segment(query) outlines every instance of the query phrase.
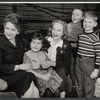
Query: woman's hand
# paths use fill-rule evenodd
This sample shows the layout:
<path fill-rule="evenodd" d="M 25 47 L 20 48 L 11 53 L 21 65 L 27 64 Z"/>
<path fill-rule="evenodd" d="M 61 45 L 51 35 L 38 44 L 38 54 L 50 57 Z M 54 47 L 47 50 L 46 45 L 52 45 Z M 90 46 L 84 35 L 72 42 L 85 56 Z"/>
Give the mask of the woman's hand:
<path fill-rule="evenodd" d="M 100 69 L 93 69 L 95 70 L 91 73 L 90 78 L 93 79 L 97 78 L 99 70 Z"/>
<path fill-rule="evenodd" d="M 47 69 L 48 68 L 51 66 L 55 67 L 56 63 L 51 61 L 45 61 L 45 62 L 41 64 L 41 68 Z"/>
<path fill-rule="evenodd" d="M 21 64 L 19 65 L 18 65 L 20 70 L 27 70 L 32 69 L 32 68 L 31 64 Z"/>
<path fill-rule="evenodd" d="M 46 76 L 49 76 L 47 77 L 51 78 L 51 74 L 49 73 L 47 73 Z"/>

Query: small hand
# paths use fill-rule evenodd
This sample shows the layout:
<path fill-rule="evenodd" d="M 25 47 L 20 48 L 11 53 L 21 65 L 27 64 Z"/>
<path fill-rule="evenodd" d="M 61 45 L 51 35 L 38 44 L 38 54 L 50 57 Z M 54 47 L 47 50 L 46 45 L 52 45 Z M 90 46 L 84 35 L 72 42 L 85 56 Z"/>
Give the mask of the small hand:
<path fill-rule="evenodd" d="M 49 76 L 47 77 L 51 78 L 51 74 L 49 73 L 47 73 L 46 76 Z"/>
<path fill-rule="evenodd" d="M 42 75 L 42 79 L 45 79 L 43 80 L 48 81 L 50 78 L 46 75 Z"/>
<path fill-rule="evenodd" d="M 55 67 L 56 63 L 53 61 L 46 61 L 40 65 L 42 66 L 41 67 L 45 69 L 46 69 L 52 66 Z"/>
<path fill-rule="evenodd" d="M 91 73 L 90 78 L 93 79 L 97 78 L 99 70 L 97 69 L 96 69 Z"/>
<path fill-rule="evenodd" d="M 45 69 L 49 68 L 51 65 L 51 61 L 45 61 L 45 62 L 41 64 L 41 67 Z"/>
<path fill-rule="evenodd" d="M 19 67 L 20 70 L 27 70 L 32 69 L 32 68 L 31 64 L 20 64 Z"/>

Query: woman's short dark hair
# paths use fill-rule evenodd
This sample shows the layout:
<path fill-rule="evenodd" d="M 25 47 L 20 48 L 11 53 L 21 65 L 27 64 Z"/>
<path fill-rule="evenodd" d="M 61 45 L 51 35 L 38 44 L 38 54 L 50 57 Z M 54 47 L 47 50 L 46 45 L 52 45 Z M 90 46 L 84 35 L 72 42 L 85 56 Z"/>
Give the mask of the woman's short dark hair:
<path fill-rule="evenodd" d="M 14 23 L 14 25 L 18 30 L 19 31 L 20 31 L 21 19 L 21 18 L 18 14 L 14 13 L 10 13 L 10 14 L 6 16 L 3 22 L 3 26 L 5 27 L 6 22 L 11 22 L 13 25 Z"/>
<path fill-rule="evenodd" d="M 41 32 L 37 31 L 33 32 L 31 36 L 31 39 L 30 44 L 32 40 L 35 39 L 41 40 L 42 44 L 42 46 L 41 50 L 46 51 L 47 51 L 47 50 L 50 46 L 49 42 L 48 42 L 46 38 L 45 40 L 45 37 Z M 30 47 L 29 48 L 30 50 Z"/>

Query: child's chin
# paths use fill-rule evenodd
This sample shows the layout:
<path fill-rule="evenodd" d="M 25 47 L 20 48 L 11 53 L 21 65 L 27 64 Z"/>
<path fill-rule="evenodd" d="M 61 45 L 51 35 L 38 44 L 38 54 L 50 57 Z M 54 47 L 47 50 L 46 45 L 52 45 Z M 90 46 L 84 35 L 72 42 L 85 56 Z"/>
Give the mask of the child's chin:
<path fill-rule="evenodd" d="M 80 21 L 73 21 L 74 24 L 78 23 Z"/>

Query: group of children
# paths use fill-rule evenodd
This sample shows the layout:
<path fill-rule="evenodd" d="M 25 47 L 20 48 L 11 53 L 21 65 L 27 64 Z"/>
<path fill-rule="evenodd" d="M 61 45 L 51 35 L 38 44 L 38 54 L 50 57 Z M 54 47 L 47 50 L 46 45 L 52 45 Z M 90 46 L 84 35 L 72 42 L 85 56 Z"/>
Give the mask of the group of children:
<path fill-rule="evenodd" d="M 65 22 L 61 20 L 53 20 L 52 24 L 50 32 L 51 32 L 51 36 L 48 40 L 50 44 L 50 47 L 46 50 L 48 51 L 44 51 L 43 47 L 45 47 L 44 42 L 45 38 L 43 37 L 41 33 L 37 32 L 34 33 L 31 38 L 30 46 L 30 50 L 24 53 L 23 62 L 25 64 L 30 64 L 31 68 L 32 69 L 26 71 L 32 73 L 37 77 L 38 87 L 38 88 L 40 92 L 40 96 L 43 96 L 44 93 L 48 91 L 46 90 L 49 89 L 49 93 L 53 94 L 53 97 L 56 97 L 65 98 L 68 85 L 67 78 L 69 74 L 70 74 L 72 82 L 72 88 L 76 90 L 77 92 L 78 97 L 83 98 L 89 98 L 100 97 L 100 79 L 98 78 L 99 74 L 100 56 L 100 41 L 99 36 L 97 36 L 94 32 L 94 27 L 96 27 L 98 18 L 95 13 L 96 12 L 90 11 L 86 11 L 85 15 L 81 9 L 74 9 L 72 13 L 72 22 L 68 24 Z"/>
<path fill-rule="evenodd" d="M 89 98 L 100 97 L 100 91 L 99 93 L 100 83 L 100 79 L 98 78 L 99 74 L 100 56 L 100 42 L 99 35 L 96 35 L 94 31 L 94 29 L 97 25 L 97 22 L 98 18 L 94 11 L 87 11 L 83 16 L 83 11 L 80 9 L 74 9 L 72 15 L 72 22 L 68 24 L 68 38 L 67 40 L 71 42 L 72 48 L 72 59 L 70 69 L 73 86 L 74 87 L 76 87 L 76 89 L 78 97 L 83 98 Z M 83 24 L 81 24 L 82 22 L 83 20 Z M 96 81 L 97 78 L 97 83 Z"/>

